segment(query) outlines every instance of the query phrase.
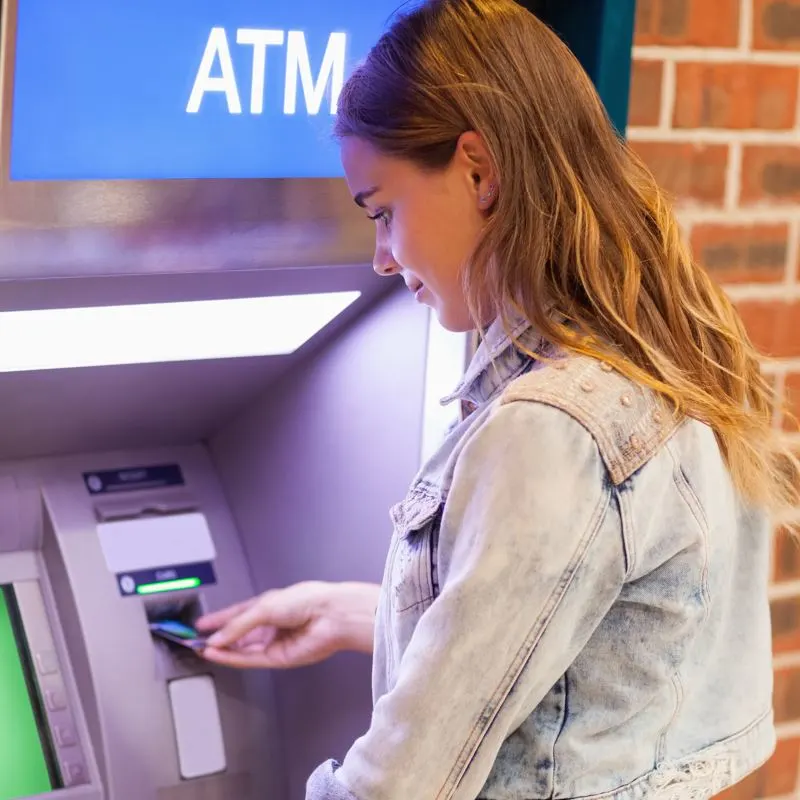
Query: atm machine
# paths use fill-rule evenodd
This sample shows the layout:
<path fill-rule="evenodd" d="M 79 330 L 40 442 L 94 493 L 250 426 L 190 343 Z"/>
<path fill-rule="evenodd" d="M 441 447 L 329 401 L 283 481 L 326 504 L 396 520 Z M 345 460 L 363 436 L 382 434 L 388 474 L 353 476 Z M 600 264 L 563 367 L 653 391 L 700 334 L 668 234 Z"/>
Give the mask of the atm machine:
<path fill-rule="evenodd" d="M 469 349 L 465 337 L 447 334 L 395 284 L 372 273 L 373 232 L 348 195 L 328 131 L 343 77 L 376 39 L 397 5 L 395 0 L 334 4 L 300 0 L 288 4 L 230 0 L 48 3 L 44 0 L 5 0 L 0 33 L 0 800 L 24 797 L 103 800 L 300 800 L 307 774 L 323 759 L 340 756 L 370 722 L 370 665 L 368 657 L 345 653 L 317 666 L 286 672 L 240 672 L 214 667 L 187 649 L 152 637 L 150 625 L 183 621 L 273 588 L 308 579 L 379 581 L 389 538 L 388 508 L 403 495 L 412 476 L 459 414 L 437 403 L 458 381 Z"/>

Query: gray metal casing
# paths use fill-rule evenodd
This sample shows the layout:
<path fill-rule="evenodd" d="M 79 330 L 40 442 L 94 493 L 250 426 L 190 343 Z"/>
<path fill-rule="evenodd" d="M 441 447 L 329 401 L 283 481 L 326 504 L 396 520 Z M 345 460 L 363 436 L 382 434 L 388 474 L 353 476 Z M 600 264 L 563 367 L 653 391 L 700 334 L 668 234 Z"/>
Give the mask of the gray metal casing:
<path fill-rule="evenodd" d="M 254 593 L 249 569 L 235 525 L 207 454 L 202 446 L 157 451 L 79 456 L 54 460 L 7 463 L 0 468 L 11 473 L 0 483 L 9 501 L 5 509 L 16 509 L 16 552 L 0 555 L 0 579 L 4 582 L 38 579 L 49 618 L 70 712 L 75 720 L 91 784 L 57 793 L 59 797 L 124 800 L 203 800 L 284 798 L 285 794 L 270 679 L 268 673 L 246 673 L 218 668 L 191 655 L 176 658 L 163 644 L 152 641 L 142 597 L 123 597 L 106 565 L 95 528 L 93 501 L 82 481 L 82 472 L 145 463 L 180 463 L 189 489 L 201 501 L 198 507 L 206 515 L 217 550 L 215 566 L 218 584 L 197 590 L 201 606 L 219 608 Z M 167 681 L 196 674 L 212 674 L 216 687 L 227 757 L 227 771 L 218 775 L 187 781 L 180 778 Z"/>

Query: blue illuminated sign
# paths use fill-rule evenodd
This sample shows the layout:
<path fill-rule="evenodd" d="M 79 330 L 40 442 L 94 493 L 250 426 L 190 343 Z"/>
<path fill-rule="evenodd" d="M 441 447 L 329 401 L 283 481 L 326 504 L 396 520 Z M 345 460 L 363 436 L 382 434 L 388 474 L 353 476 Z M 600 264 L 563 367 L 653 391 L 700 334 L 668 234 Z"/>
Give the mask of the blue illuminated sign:
<path fill-rule="evenodd" d="M 129 3 L 110 0 L 19 0 L 18 7 L 10 176 L 12 180 L 331 177 L 341 174 L 337 148 L 330 137 L 338 96 L 345 78 L 376 41 L 400 4 L 399 0 L 138 0 Z"/>

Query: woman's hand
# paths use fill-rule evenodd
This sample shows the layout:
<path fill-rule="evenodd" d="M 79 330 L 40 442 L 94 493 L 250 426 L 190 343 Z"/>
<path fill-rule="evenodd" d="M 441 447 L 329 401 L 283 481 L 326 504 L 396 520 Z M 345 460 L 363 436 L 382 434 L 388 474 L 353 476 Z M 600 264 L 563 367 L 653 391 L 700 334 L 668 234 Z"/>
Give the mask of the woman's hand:
<path fill-rule="evenodd" d="M 231 667 L 280 669 L 304 666 L 323 661 L 339 651 L 348 650 L 373 653 L 374 621 L 380 587 L 374 584 L 350 583 L 303 582 L 282 589 L 272 590 L 244 602 L 205 616 L 197 620 L 196 627 L 201 634 L 214 632 L 202 654 L 208 660 Z"/>

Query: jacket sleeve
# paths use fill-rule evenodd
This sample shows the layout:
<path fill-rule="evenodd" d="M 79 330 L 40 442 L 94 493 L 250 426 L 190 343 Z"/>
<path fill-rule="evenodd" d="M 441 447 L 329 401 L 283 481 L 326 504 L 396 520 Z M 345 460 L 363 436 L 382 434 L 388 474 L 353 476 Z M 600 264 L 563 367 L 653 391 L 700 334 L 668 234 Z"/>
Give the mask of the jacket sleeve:
<path fill-rule="evenodd" d="M 543 404 L 520 401 L 497 407 L 460 453 L 442 519 L 439 543 L 447 569 L 440 594 L 421 617 L 399 667 L 397 684 L 375 706 L 369 731 L 352 745 L 341 766 L 330 761 L 316 770 L 309 781 L 305 800 L 475 800 L 481 792 L 503 741 L 522 723 L 569 667 L 620 592 L 625 570 L 622 529 L 616 494 L 591 434 L 565 412 Z"/>

